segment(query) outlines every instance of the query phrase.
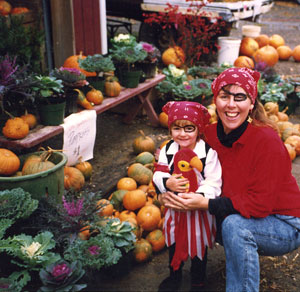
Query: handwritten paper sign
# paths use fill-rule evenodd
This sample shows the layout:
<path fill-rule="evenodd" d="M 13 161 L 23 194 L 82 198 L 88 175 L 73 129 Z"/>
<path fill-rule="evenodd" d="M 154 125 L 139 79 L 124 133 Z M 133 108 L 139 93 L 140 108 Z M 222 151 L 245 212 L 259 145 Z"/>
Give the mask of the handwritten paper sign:
<path fill-rule="evenodd" d="M 64 119 L 64 124 L 60 125 L 64 127 L 63 149 L 68 158 L 67 165 L 70 166 L 74 165 L 78 162 L 80 157 L 84 161 L 88 160 L 93 158 L 93 151 L 95 142 L 96 134 L 96 120 L 97 116 L 96 111 L 92 110 L 85 110 L 78 113 L 71 115 Z"/>

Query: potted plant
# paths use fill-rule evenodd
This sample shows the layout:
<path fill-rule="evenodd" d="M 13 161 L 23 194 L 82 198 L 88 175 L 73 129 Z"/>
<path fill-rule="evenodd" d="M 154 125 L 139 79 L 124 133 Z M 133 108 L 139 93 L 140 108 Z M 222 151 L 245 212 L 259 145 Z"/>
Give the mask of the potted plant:
<path fill-rule="evenodd" d="M 145 60 L 147 56 L 147 52 L 143 48 L 142 43 L 137 43 L 134 37 L 130 35 L 123 35 L 122 39 L 121 37 L 116 37 L 112 39 L 112 47 L 110 51 L 112 57 L 115 63 L 118 70 L 119 76 L 120 81 L 123 86 L 129 88 L 134 88 L 138 86 L 141 75 L 141 71 L 136 66 L 137 63 Z"/>
<path fill-rule="evenodd" d="M 104 56 L 100 54 L 93 54 L 95 55 L 90 55 L 83 59 L 79 59 L 79 66 L 83 69 L 89 72 L 96 72 L 96 76 L 94 77 L 87 77 L 90 84 L 96 89 L 102 91 L 100 92 L 104 92 L 104 89 L 105 75 L 110 75 L 107 73 L 115 71 L 115 67 L 113 62 L 112 61 L 111 56 Z"/>
<path fill-rule="evenodd" d="M 33 100 L 30 88 L 35 82 L 32 77 L 28 74 L 26 65 L 22 67 L 17 64 L 17 57 L 10 57 L 7 55 L 0 58 L 0 113 L 2 117 L 7 116 L 11 117 L 13 112 L 16 115 L 24 114 L 24 109 L 33 107 Z"/>
<path fill-rule="evenodd" d="M 33 78 L 37 82 L 31 89 L 37 105 L 42 125 L 50 125 L 54 126 L 63 123 L 65 112 L 66 101 L 64 91 L 63 81 L 52 76 L 48 76 L 37 75 Z"/>
<path fill-rule="evenodd" d="M 68 115 L 72 114 L 77 112 L 77 103 L 78 93 L 73 89 L 77 88 L 81 88 L 87 85 L 88 83 L 86 80 L 86 76 L 79 70 L 75 68 L 68 68 L 60 67 L 59 69 L 55 68 L 50 74 L 50 76 L 52 76 L 58 79 L 62 80 L 64 88 L 64 94 L 66 98 L 66 105 L 65 114 Z"/>
<path fill-rule="evenodd" d="M 153 78 L 156 74 L 157 70 L 157 66 L 158 62 L 161 57 L 161 54 L 158 48 L 151 44 L 145 42 L 141 42 L 142 47 L 147 53 L 147 55 L 145 59 L 141 61 L 137 62 L 136 66 L 142 70 L 143 72 L 143 76 L 145 79 L 149 78 Z"/>

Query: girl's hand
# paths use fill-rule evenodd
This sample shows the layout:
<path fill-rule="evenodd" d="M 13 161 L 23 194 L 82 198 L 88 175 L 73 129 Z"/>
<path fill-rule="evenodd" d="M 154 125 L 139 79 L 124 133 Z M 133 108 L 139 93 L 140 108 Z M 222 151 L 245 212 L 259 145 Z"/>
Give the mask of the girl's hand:
<path fill-rule="evenodd" d="M 167 188 L 173 192 L 185 192 L 188 187 L 186 186 L 189 184 L 189 180 L 186 178 L 182 177 L 182 174 L 174 174 L 176 175 L 172 175 L 166 182 L 166 184 Z"/>

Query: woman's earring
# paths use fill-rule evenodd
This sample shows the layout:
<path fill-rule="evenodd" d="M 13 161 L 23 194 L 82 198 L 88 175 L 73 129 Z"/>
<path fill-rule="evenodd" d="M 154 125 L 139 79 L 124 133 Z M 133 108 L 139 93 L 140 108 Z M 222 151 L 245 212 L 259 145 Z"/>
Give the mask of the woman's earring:
<path fill-rule="evenodd" d="M 247 123 L 252 123 L 253 120 L 250 116 L 249 114 L 247 121 L 249 122 Z"/>

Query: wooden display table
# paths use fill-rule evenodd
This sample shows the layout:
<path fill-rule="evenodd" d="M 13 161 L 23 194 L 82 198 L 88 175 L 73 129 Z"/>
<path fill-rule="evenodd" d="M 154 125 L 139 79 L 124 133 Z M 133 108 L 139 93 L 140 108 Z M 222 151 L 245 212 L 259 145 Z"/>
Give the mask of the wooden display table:
<path fill-rule="evenodd" d="M 139 84 L 138 88 L 129 88 L 123 89 L 118 97 L 104 98 L 102 105 L 97 105 L 92 108 L 99 114 L 112 108 L 136 96 L 138 101 L 136 103 L 127 114 L 124 119 L 124 123 L 130 123 L 135 117 L 141 108 L 144 108 L 148 117 L 150 121 L 153 126 L 159 126 L 159 122 L 158 117 L 149 99 L 151 95 L 152 89 L 166 77 L 162 74 L 157 74 L 153 79 L 148 79 L 144 82 Z M 31 130 L 29 134 L 25 138 L 18 140 L 12 140 L 8 139 L 3 136 L 0 136 L 0 147 L 4 148 L 20 150 L 33 147 L 63 132 L 63 127 L 59 125 L 60 126 L 46 126 L 38 125 L 35 129 Z"/>

